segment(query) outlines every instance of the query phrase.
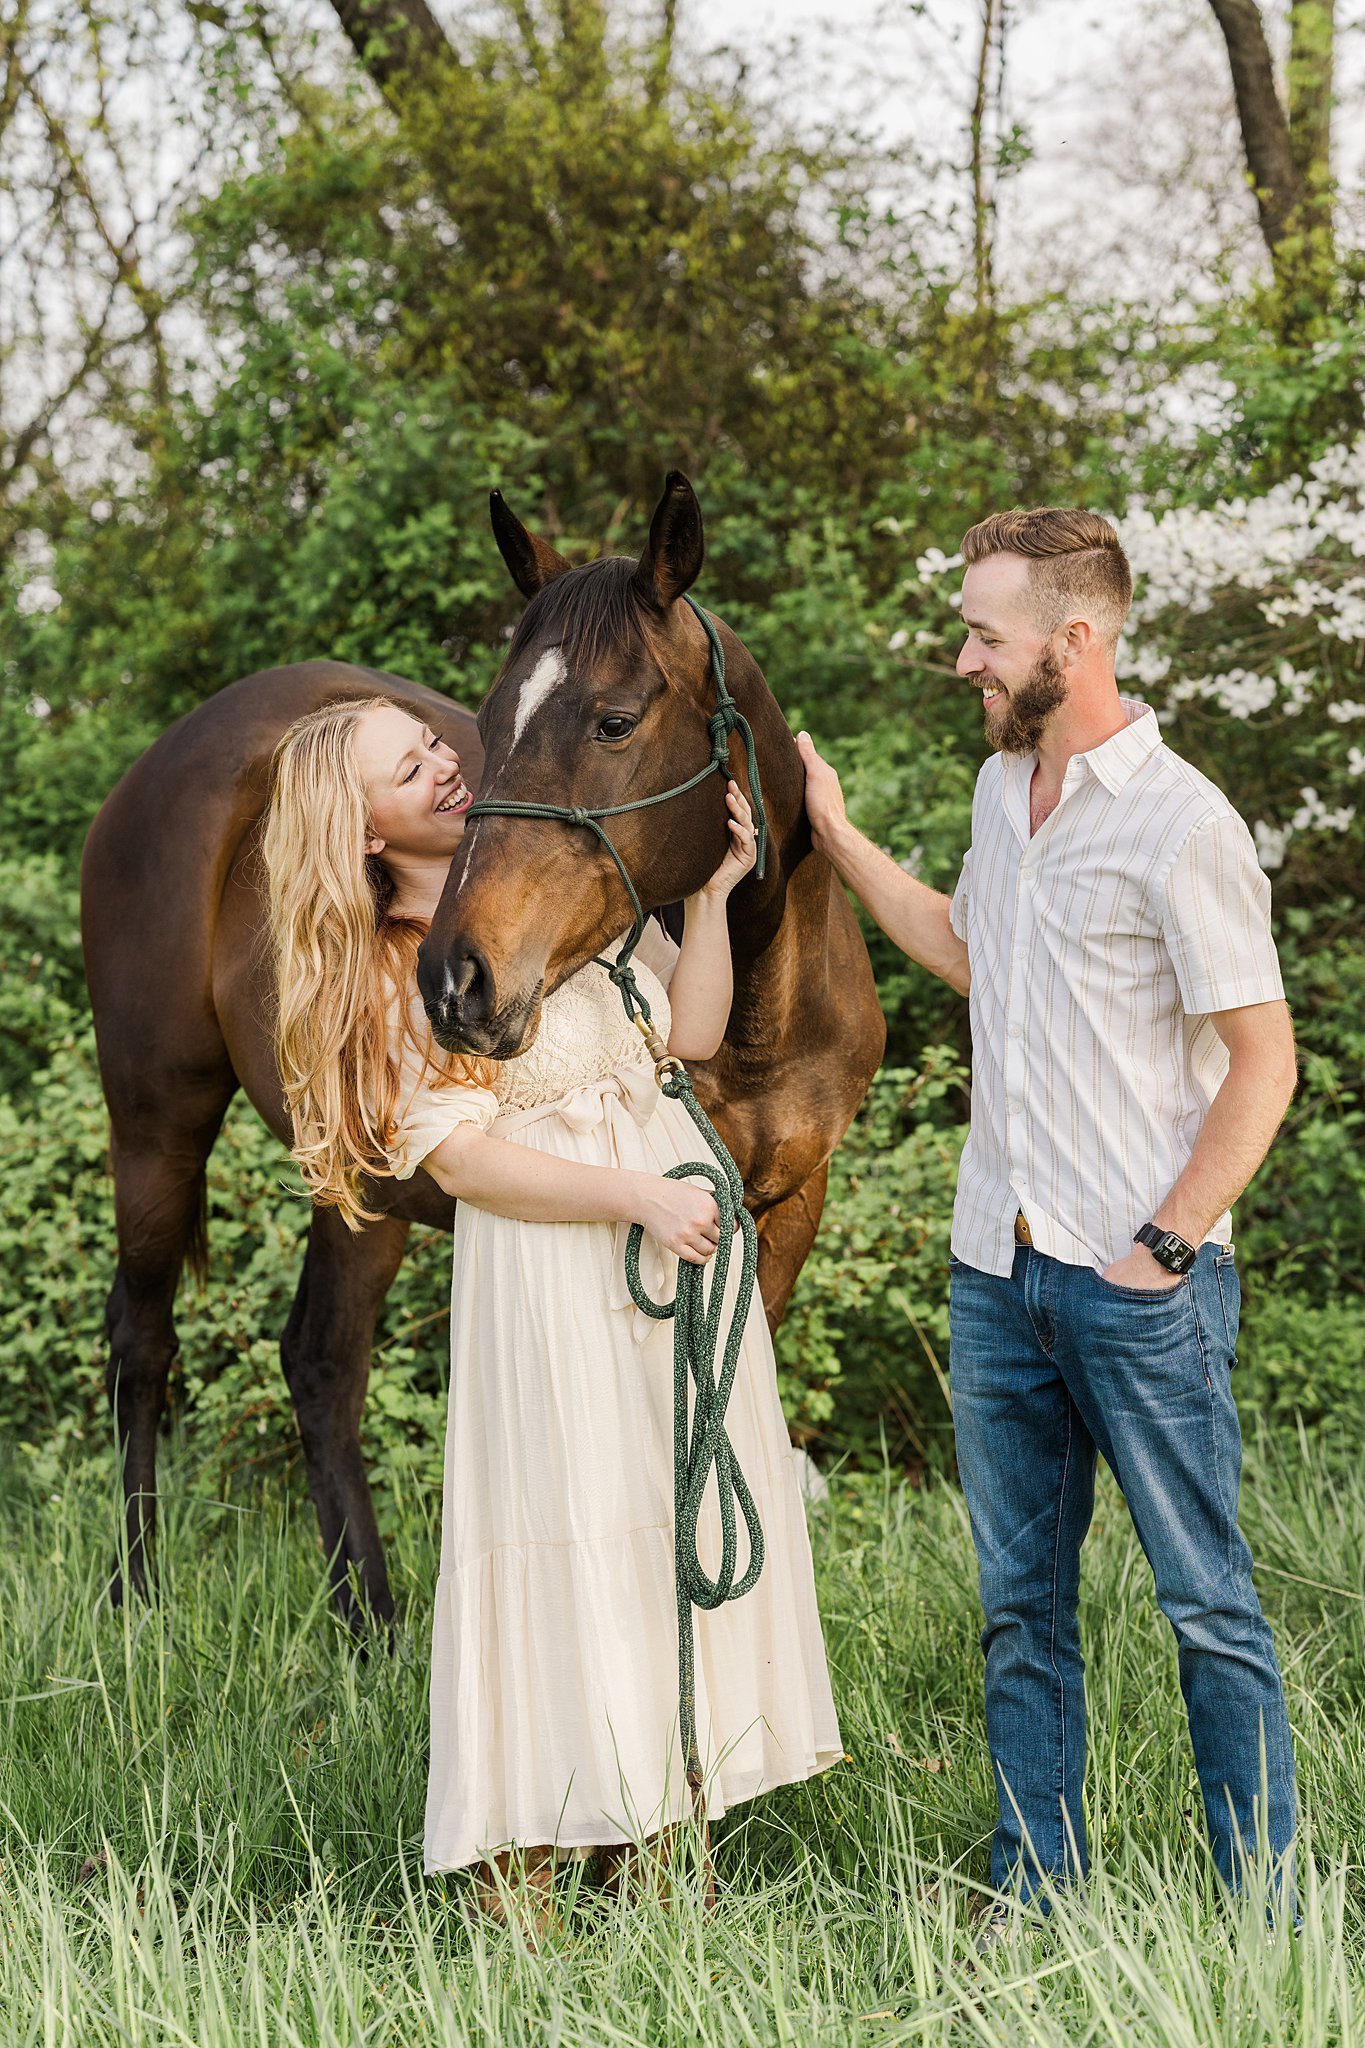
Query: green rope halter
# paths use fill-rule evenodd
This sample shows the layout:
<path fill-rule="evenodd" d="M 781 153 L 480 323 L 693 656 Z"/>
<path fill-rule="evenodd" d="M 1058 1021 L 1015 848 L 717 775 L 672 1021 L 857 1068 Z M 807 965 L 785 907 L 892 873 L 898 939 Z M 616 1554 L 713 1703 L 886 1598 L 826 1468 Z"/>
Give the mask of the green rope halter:
<path fill-rule="evenodd" d="M 707 764 L 687 780 L 663 792 L 628 803 L 594 808 L 480 798 L 466 810 L 466 820 L 496 815 L 555 820 L 591 830 L 616 866 L 632 907 L 632 927 L 614 962 L 594 955 L 618 988 L 632 1023 L 638 1014 L 649 1024 L 650 1010 L 635 978 L 630 962 L 644 929 L 645 917 L 637 891 L 619 852 L 599 821 L 661 804 L 692 790 L 714 772 L 729 778 L 729 736 L 738 730 L 745 749 L 747 773 L 756 821 L 756 874 L 761 880 L 766 868 L 768 830 L 752 728 L 728 689 L 724 651 L 712 619 L 689 597 L 685 599 L 703 627 L 709 643 L 711 671 L 718 703 L 708 723 L 712 752 Z"/>
<path fill-rule="evenodd" d="M 694 1605 L 711 1610 L 751 1590 L 764 1567 L 765 1543 L 756 1505 L 723 1427 L 757 1275 L 757 1235 L 736 1164 L 695 1096 L 687 1071 L 660 1038 L 630 962 L 646 922 L 637 890 L 601 820 L 664 803 L 696 787 L 713 772 L 729 777 L 729 736 L 737 730 L 743 742 L 756 825 L 756 873 L 765 873 L 768 832 L 753 731 L 728 690 L 722 644 L 710 617 L 687 597 L 707 636 L 718 705 L 708 722 L 712 750 L 709 762 L 688 780 L 659 794 L 623 804 L 592 809 L 482 798 L 467 809 L 466 819 L 497 815 L 556 820 L 592 831 L 615 863 L 632 907 L 633 927 L 614 960 L 594 955 L 621 994 L 627 1016 L 644 1035 L 663 1094 L 683 1104 L 717 1161 L 674 1165 L 666 1178 L 709 1180 L 719 1212 L 721 1234 L 708 1291 L 701 1266 L 680 1259 L 674 1301 L 656 1304 L 645 1292 L 639 1272 L 643 1225 L 631 1225 L 625 1257 L 627 1285 L 637 1307 L 655 1320 L 674 1320 L 674 1495 L 680 1727 L 686 1780 L 695 1808 L 702 1804 L 702 1774 L 696 1729 Z M 700 1563 L 696 1533 L 710 1470 L 716 1474 L 722 1529 L 722 1560 L 714 1577 Z M 735 1233 L 741 1241 L 741 1264 L 734 1311 L 721 1348 L 720 1322 Z M 738 1582 L 736 1503 L 747 1529 L 750 1562 Z M 691 1432 L 688 1427 L 688 1380 L 694 1389 Z"/>

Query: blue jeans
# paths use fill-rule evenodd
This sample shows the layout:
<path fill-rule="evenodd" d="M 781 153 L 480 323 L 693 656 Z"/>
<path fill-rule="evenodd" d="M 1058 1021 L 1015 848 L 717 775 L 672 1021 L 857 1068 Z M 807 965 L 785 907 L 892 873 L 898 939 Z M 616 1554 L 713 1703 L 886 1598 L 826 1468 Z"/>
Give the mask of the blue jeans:
<path fill-rule="evenodd" d="M 1230 1385 L 1241 1295 L 1232 1252 L 1206 1242 L 1188 1273 L 1170 1289 L 1148 1292 L 1116 1286 L 1092 1271 L 1019 1246 L 1008 1278 L 992 1276 L 954 1259 L 951 1266 L 950 1367 L 957 1457 L 978 1557 L 984 1630 L 986 1725 L 1000 1807 L 992 1851 L 993 1884 L 1032 1892 L 1041 1871 L 1056 1880 L 1085 1872 L 1085 1694 L 1077 1614 L 1081 1546 L 1091 1521 L 1097 1452 L 1120 1485 L 1178 1645 L 1178 1668 L 1214 1858 L 1226 1883 L 1238 1888 L 1242 1856 L 1259 1844 L 1283 1856 L 1296 1826 L 1294 1758 L 1278 1664 L 1252 1580 L 1252 1555 L 1236 1523 L 1242 1443 Z M 1268 1797 L 1262 1794 L 1262 1737 Z"/>

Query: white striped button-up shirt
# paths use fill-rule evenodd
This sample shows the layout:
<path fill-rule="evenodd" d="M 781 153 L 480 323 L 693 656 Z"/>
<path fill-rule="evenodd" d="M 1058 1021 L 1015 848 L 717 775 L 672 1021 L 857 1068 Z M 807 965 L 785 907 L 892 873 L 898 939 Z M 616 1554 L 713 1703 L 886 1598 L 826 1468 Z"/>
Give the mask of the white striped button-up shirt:
<path fill-rule="evenodd" d="M 1179 1176 L 1228 1066 L 1228 1054 L 1206 1013 L 1274 1000 L 1284 994 L 1269 919 L 1270 888 L 1244 823 L 1218 788 L 1165 745 L 1154 713 L 1126 697 L 1127 727 L 1067 764 L 1058 806 L 1031 836 L 1030 787 L 1037 756 L 994 755 L 982 766 L 974 794 L 971 843 L 950 907 L 952 927 L 968 946 L 973 1073 L 971 1129 L 962 1161 L 950 1241 L 958 1259 L 999 1276 L 1012 1270 L 1015 1213 L 1022 1208 L 1036 1249 L 1067 1262 L 1102 1268 L 1124 1252 Z M 1207 1235 L 1228 1242 L 1232 1218 L 1225 1212 Z"/>

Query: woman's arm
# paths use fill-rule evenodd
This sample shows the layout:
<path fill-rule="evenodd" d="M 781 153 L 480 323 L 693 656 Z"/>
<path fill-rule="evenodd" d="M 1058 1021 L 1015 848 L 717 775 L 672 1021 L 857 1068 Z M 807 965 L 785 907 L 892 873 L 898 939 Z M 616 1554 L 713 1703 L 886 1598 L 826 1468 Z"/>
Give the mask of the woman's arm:
<path fill-rule="evenodd" d="M 535 1222 L 638 1222 L 667 1249 L 692 1263 L 706 1263 L 719 1241 L 719 1216 L 712 1192 L 688 1182 L 619 1168 L 583 1164 L 538 1151 L 466 1123 L 458 1125 L 421 1161 L 424 1168 L 445 1192 L 474 1207 L 519 1220 Z"/>
<path fill-rule="evenodd" d="M 715 1054 L 723 1039 L 733 996 L 733 975 L 727 912 L 729 894 L 755 864 L 756 835 L 749 803 L 732 779 L 727 791 L 731 845 L 722 864 L 704 887 L 686 900 L 683 940 L 669 985 L 672 1022 L 668 1040 L 668 1050 L 683 1059 L 706 1060 Z"/>

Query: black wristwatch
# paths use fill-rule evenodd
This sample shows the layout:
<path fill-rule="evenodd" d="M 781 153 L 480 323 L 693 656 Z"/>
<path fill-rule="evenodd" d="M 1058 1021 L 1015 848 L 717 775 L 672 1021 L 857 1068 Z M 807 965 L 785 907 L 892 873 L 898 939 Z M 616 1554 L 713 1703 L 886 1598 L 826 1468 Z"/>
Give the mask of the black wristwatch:
<path fill-rule="evenodd" d="M 1184 1274 L 1193 1263 L 1197 1255 L 1197 1249 L 1174 1232 L 1162 1230 L 1150 1222 L 1146 1222 L 1134 1234 L 1134 1241 L 1147 1247 L 1159 1264 L 1174 1274 Z"/>

